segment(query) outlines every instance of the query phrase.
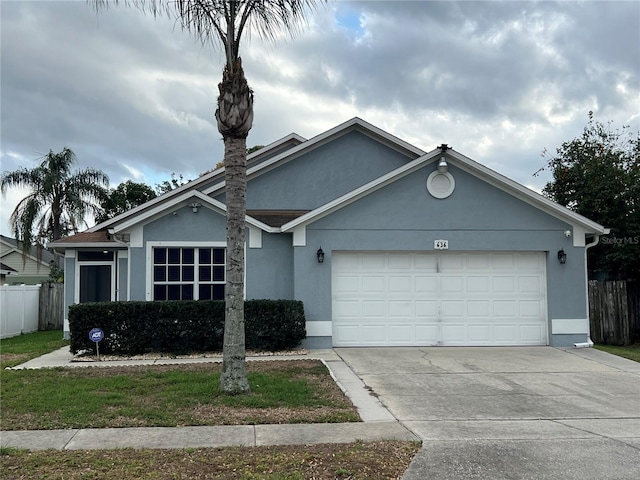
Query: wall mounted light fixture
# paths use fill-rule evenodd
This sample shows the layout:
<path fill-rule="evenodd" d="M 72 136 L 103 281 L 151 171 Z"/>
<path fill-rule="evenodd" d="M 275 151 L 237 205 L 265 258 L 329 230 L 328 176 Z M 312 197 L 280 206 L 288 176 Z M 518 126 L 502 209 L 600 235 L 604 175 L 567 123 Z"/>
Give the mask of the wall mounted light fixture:
<path fill-rule="evenodd" d="M 197 202 L 194 202 L 188 205 L 192 208 L 193 213 L 197 213 L 199 208 L 200 207 L 203 205 Z"/>
<path fill-rule="evenodd" d="M 570 238 L 572 234 L 571 230 L 569 229 L 568 229 L 564 231 L 564 235 L 568 238 Z"/>
<path fill-rule="evenodd" d="M 563 249 L 560 249 L 557 253 L 557 257 L 560 264 L 566 264 L 567 256 Z"/>
<path fill-rule="evenodd" d="M 316 251 L 317 259 L 318 263 L 323 263 L 324 261 L 324 257 L 325 255 L 321 247 Z"/>

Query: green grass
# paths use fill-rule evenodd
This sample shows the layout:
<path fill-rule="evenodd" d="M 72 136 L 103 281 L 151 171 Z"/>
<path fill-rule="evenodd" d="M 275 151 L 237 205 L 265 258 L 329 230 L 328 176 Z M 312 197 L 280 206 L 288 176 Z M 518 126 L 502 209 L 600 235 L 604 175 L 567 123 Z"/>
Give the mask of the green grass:
<path fill-rule="evenodd" d="M 3 370 L 0 391 L 2 401 L 2 430 L 117 427 L 134 426 L 159 426 L 326 422 L 360 421 L 356 411 L 332 380 L 327 369 L 320 361 L 299 361 L 249 362 L 248 375 L 251 388 L 251 394 L 231 396 L 219 392 L 220 364 L 213 363 L 169 366 L 68 368 L 33 370 Z"/>
<path fill-rule="evenodd" d="M 0 368 L 12 367 L 51 352 L 69 344 L 69 340 L 64 340 L 62 331 L 57 330 L 55 331 L 43 331 L 30 333 L 0 340 Z"/>
<path fill-rule="evenodd" d="M 640 344 L 637 344 L 629 346 L 617 346 L 597 344 L 593 348 L 603 351 L 622 357 L 638 362 L 640 362 Z"/>

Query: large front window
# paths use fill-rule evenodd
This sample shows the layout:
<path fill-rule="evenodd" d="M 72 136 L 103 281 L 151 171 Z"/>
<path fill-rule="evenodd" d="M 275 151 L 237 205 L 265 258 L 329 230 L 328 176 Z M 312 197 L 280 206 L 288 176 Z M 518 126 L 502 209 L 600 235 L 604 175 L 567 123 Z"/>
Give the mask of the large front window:
<path fill-rule="evenodd" d="M 153 300 L 224 300 L 225 276 L 225 248 L 221 247 L 153 247 Z"/>

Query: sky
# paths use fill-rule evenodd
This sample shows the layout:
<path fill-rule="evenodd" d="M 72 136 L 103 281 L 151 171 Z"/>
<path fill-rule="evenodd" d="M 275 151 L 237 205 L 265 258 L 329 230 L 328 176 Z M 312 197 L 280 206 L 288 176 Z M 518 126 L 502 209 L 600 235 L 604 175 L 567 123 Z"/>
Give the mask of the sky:
<path fill-rule="evenodd" d="M 331 1 L 308 16 L 308 21 L 293 38 L 284 34 L 271 44 L 253 34 L 240 47 L 246 76 L 255 93 L 255 118 L 246 145 L 265 145 L 294 132 L 308 139 L 356 116 L 428 152 L 445 142 L 457 151 L 538 192 L 551 177 L 548 171 L 533 176 L 546 162 L 541 154 L 581 135 L 592 110 L 597 121 L 640 131 L 640 1 L 529 2 L 465 1 Z M 98 13 L 84 1 L 0 1 L 0 171 L 36 167 L 45 153 L 69 147 L 78 155 L 77 169 L 98 168 L 108 174 L 112 188 L 129 179 L 153 186 L 178 174 L 189 180 L 214 167 L 223 157 L 223 144 L 213 117 L 224 58 L 216 44 L 204 45 L 168 17 L 157 18 L 126 6 L 113 6 Z M 8 217 L 26 191 L 10 190 L 0 200 L 0 234 L 9 235 Z"/>

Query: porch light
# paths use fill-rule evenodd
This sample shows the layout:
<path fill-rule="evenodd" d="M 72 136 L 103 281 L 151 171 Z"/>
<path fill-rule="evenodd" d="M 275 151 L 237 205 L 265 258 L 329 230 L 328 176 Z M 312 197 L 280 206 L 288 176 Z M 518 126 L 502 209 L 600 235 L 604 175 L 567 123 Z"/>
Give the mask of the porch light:
<path fill-rule="evenodd" d="M 198 208 L 202 206 L 201 204 L 197 202 L 194 202 L 189 205 L 192 209 L 193 213 L 197 213 L 198 212 Z"/>
<path fill-rule="evenodd" d="M 324 255 L 325 255 L 321 247 L 316 251 L 317 259 L 318 263 L 323 263 L 324 261 Z"/>
<path fill-rule="evenodd" d="M 440 160 L 438 164 L 437 169 L 439 173 L 446 173 L 448 170 L 448 165 L 446 161 L 444 155 Z"/>
<path fill-rule="evenodd" d="M 557 254 L 557 257 L 560 264 L 566 264 L 567 256 L 563 249 L 560 249 Z"/>

